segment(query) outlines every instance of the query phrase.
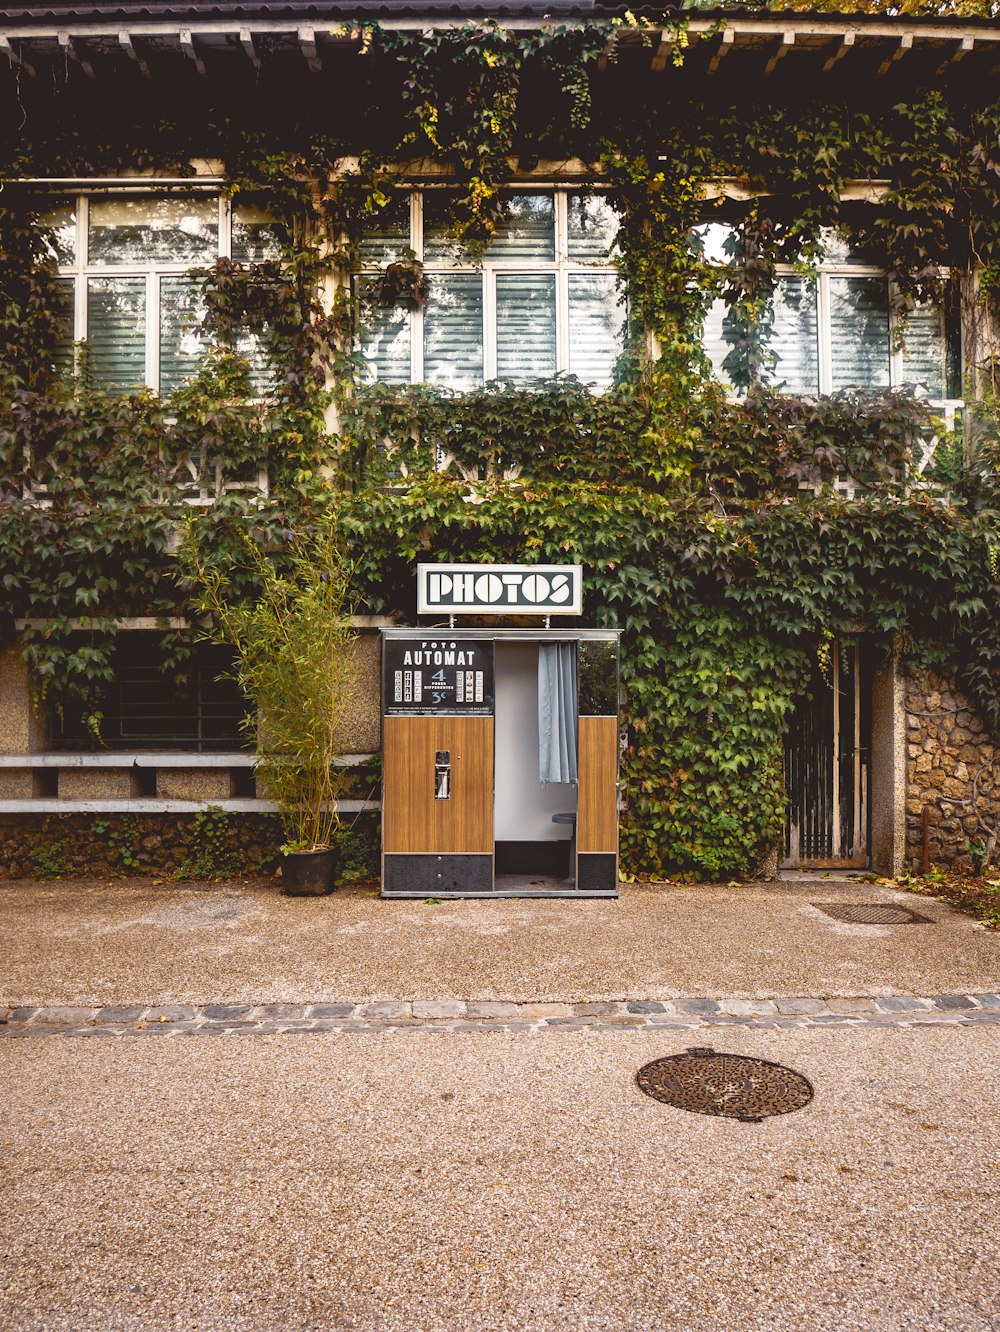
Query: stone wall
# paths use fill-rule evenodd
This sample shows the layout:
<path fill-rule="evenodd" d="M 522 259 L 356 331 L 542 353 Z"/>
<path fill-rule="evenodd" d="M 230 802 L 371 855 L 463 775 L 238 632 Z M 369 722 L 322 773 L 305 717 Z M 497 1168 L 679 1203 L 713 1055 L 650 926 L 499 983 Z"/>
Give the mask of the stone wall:
<path fill-rule="evenodd" d="M 0 815 L 0 878 L 112 877 L 149 875 L 206 878 L 270 871 L 277 862 L 282 836 L 278 817 L 266 814 L 225 814 L 214 810 L 208 823 L 194 815 L 124 815 L 106 814 Z M 342 870 L 364 878 L 378 875 L 379 822 L 377 814 L 346 818 L 342 828 Z"/>
<path fill-rule="evenodd" d="M 971 701 L 950 682 L 931 675 L 923 682 L 907 681 L 905 693 L 907 757 L 906 828 L 906 864 L 919 869 L 922 855 L 924 807 L 928 809 L 930 862 L 966 870 L 972 867 L 967 844 L 984 836 L 973 802 L 973 784 L 978 775 L 980 788 L 979 811 L 992 828 L 1000 828 L 1000 744 L 990 738 Z"/>

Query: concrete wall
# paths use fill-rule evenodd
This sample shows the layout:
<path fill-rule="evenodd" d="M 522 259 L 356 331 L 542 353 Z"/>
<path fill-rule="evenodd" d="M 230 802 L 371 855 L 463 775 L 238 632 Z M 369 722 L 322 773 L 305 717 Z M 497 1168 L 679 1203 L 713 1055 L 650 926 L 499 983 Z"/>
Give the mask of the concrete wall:
<path fill-rule="evenodd" d="M 907 682 L 905 690 L 906 746 L 906 788 L 905 853 L 908 864 L 919 867 L 921 858 L 923 809 L 928 809 L 930 862 L 968 869 L 972 864 L 966 845 L 984 835 L 976 816 L 974 785 L 978 777 L 980 793 L 977 807 L 991 827 L 1000 829 L 1000 745 L 991 740 L 972 703 L 952 683 L 932 675 L 924 682 Z"/>
<path fill-rule="evenodd" d="M 45 747 L 45 730 L 42 720 L 34 707 L 29 684 L 27 667 L 22 655 L 19 642 L 0 647 L 0 753 L 28 753 L 37 752 Z"/>
<path fill-rule="evenodd" d="M 372 753 L 381 749 L 381 636 L 376 632 L 363 632 L 358 637 L 352 649 L 347 694 L 336 731 L 337 747 L 340 753 Z"/>

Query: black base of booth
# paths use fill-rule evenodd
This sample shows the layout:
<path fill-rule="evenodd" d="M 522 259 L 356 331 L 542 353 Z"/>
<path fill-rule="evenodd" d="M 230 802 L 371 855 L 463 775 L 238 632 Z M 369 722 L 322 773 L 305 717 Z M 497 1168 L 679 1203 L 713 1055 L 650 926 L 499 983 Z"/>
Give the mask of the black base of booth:
<path fill-rule="evenodd" d="M 489 855 L 433 854 L 386 854 L 383 858 L 382 896 L 411 896 L 416 897 L 441 896 L 446 893 L 491 893 L 493 884 L 493 857 Z"/>
<path fill-rule="evenodd" d="M 509 898 L 520 897 L 543 898 L 618 897 L 617 858 L 613 855 L 580 855 L 579 860 L 581 881 L 579 885 L 564 877 L 566 868 L 566 842 L 547 844 L 497 844 L 496 879 L 494 875 L 494 857 L 486 855 L 422 854 L 385 854 L 383 860 L 382 898 L 432 898 L 444 900 L 463 898 Z M 562 852 L 556 870 L 548 873 L 535 867 L 538 862 L 532 858 L 530 870 L 511 870 L 509 859 L 501 862 L 500 847 L 551 845 Z"/>

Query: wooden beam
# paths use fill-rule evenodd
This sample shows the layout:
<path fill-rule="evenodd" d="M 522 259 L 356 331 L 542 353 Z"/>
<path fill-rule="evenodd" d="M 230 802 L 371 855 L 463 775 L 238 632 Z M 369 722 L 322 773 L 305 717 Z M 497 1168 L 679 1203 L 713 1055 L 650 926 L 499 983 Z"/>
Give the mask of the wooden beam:
<path fill-rule="evenodd" d="M 297 33 L 300 50 L 309 68 L 312 73 L 320 73 L 322 68 L 316 45 L 314 28 L 299 28 Z"/>
<path fill-rule="evenodd" d="M 145 78 L 149 79 L 151 76 L 148 64 L 137 51 L 134 46 L 131 33 L 126 30 L 119 30 L 118 35 L 118 41 L 121 47 L 132 61 L 134 61 Z"/>
<path fill-rule="evenodd" d="M 652 59 L 650 68 L 652 73 L 661 73 L 666 67 L 672 51 L 673 43 L 668 29 L 661 29 L 660 39 Z"/>
<path fill-rule="evenodd" d="M 18 67 L 31 77 L 35 76 L 35 69 L 12 45 L 6 35 L 0 35 L 0 52 L 6 56 L 12 67 Z"/>
<path fill-rule="evenodd" d="M 843 36 L 833 53 L 828 57 L 823 67 L 823 72 L 826 73 L 830 71 L 838 61 L 842 59 L 854 45 L 856 40 L 856 34 L 853 32 L 847 32 Z"/>
<path fill-rule="evenodd" d="M 189 29 L 181 29 L 179 35 L 180 46 L 184 54 L 193 61 L 200 76 L 205 77 L 207 73 L 205 66 L 194 44 L 192 34 Z"/>
<path fill-rule="evenodd" d="M 794 31 L 786 30 L 782 35 L 780 43 L 768 61 L 764 71 L 765 78 L 771 75 L 779 62 L 788 52 L 795 43 L 796 37 Z"/>
<path fill-rule="evenodd" d="M 60 49 L 64 51 L 67 56 L 78 64 L 85 75 L 90 79 L 95 79 L 94 71 L 89 61 L 81 55 L 67 31 L 59 31 L 58 36 L 58 42 Z"/>
<path fill-rule="evenodd" d="M 729 27 L 722 32 L 720 42 L 707 68 L 707 74 L 711 75 L 715 73 L 725 56 L 732 48 L 735 43 L 735 31 Z"/>
<path fill-rule="evenodd" d="M 259 72 L 261 68 L 261 62 L 256 50 L 252 35 L 250 29 L 241 27 L 239 35 L 240 44 L 244 52 L 256 71 Z"/>
<path fill-rule="evenodd" d="M 941 76 L 947 68 L 961 60 L 974 49 L 975 37 L 967 33 L 956 47 L 937 67 L 936 76 Z"/>
<path fill-rule="evenodd" d="M 876 72 L 876 77 L 883 77 L 895 62 L 913 47 L 913 32 L 902 35 L 896 48 L 882 63 Z"/>

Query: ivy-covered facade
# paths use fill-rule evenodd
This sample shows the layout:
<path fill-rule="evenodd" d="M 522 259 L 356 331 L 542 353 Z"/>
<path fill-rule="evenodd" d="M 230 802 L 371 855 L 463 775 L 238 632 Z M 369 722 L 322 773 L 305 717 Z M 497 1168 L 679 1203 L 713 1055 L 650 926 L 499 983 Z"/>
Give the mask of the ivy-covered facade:
<path fill-rule="evenodd" d="M 231 570 L 245 530 L 280 560 L 292 537 L 334 516 L 352 574 L 361 633 L 345 752 L 378 754 L 377 622 L 414 623 L 414 564 L 425 559 L 584 564 L 587 624 L 621 628 L 625 722 L 621 864 L 630 875 L 746 876 L 777 864 L 855 864 L 895 873 L 912 860 L 995 856 L 1000 822 L 1000 551 L 995 318 L 1000 265 L 1000 107 L 991 73 L 1000 52 L 1000 24 L 938 5 L 911 17 L 766 10 L 453 9 L 445 16 L 380 5 L 311 5 L 307 19 L 271 5 L 103 6 L 99 1 L 46 18 L 25 5 L 0 8 L 0 488 L 3 653 L 0 674 L 0 842 L 20 870 L 79 845 L 103 865 L 164 864 L 164 828 L 185 828 L 217 807 L 233 824 L 263 815 L 239 723 L 245 710 L 203 628 L 180 548 Z M 377 760 L 362 769 L 347 810 L 377 808 Z"/>

